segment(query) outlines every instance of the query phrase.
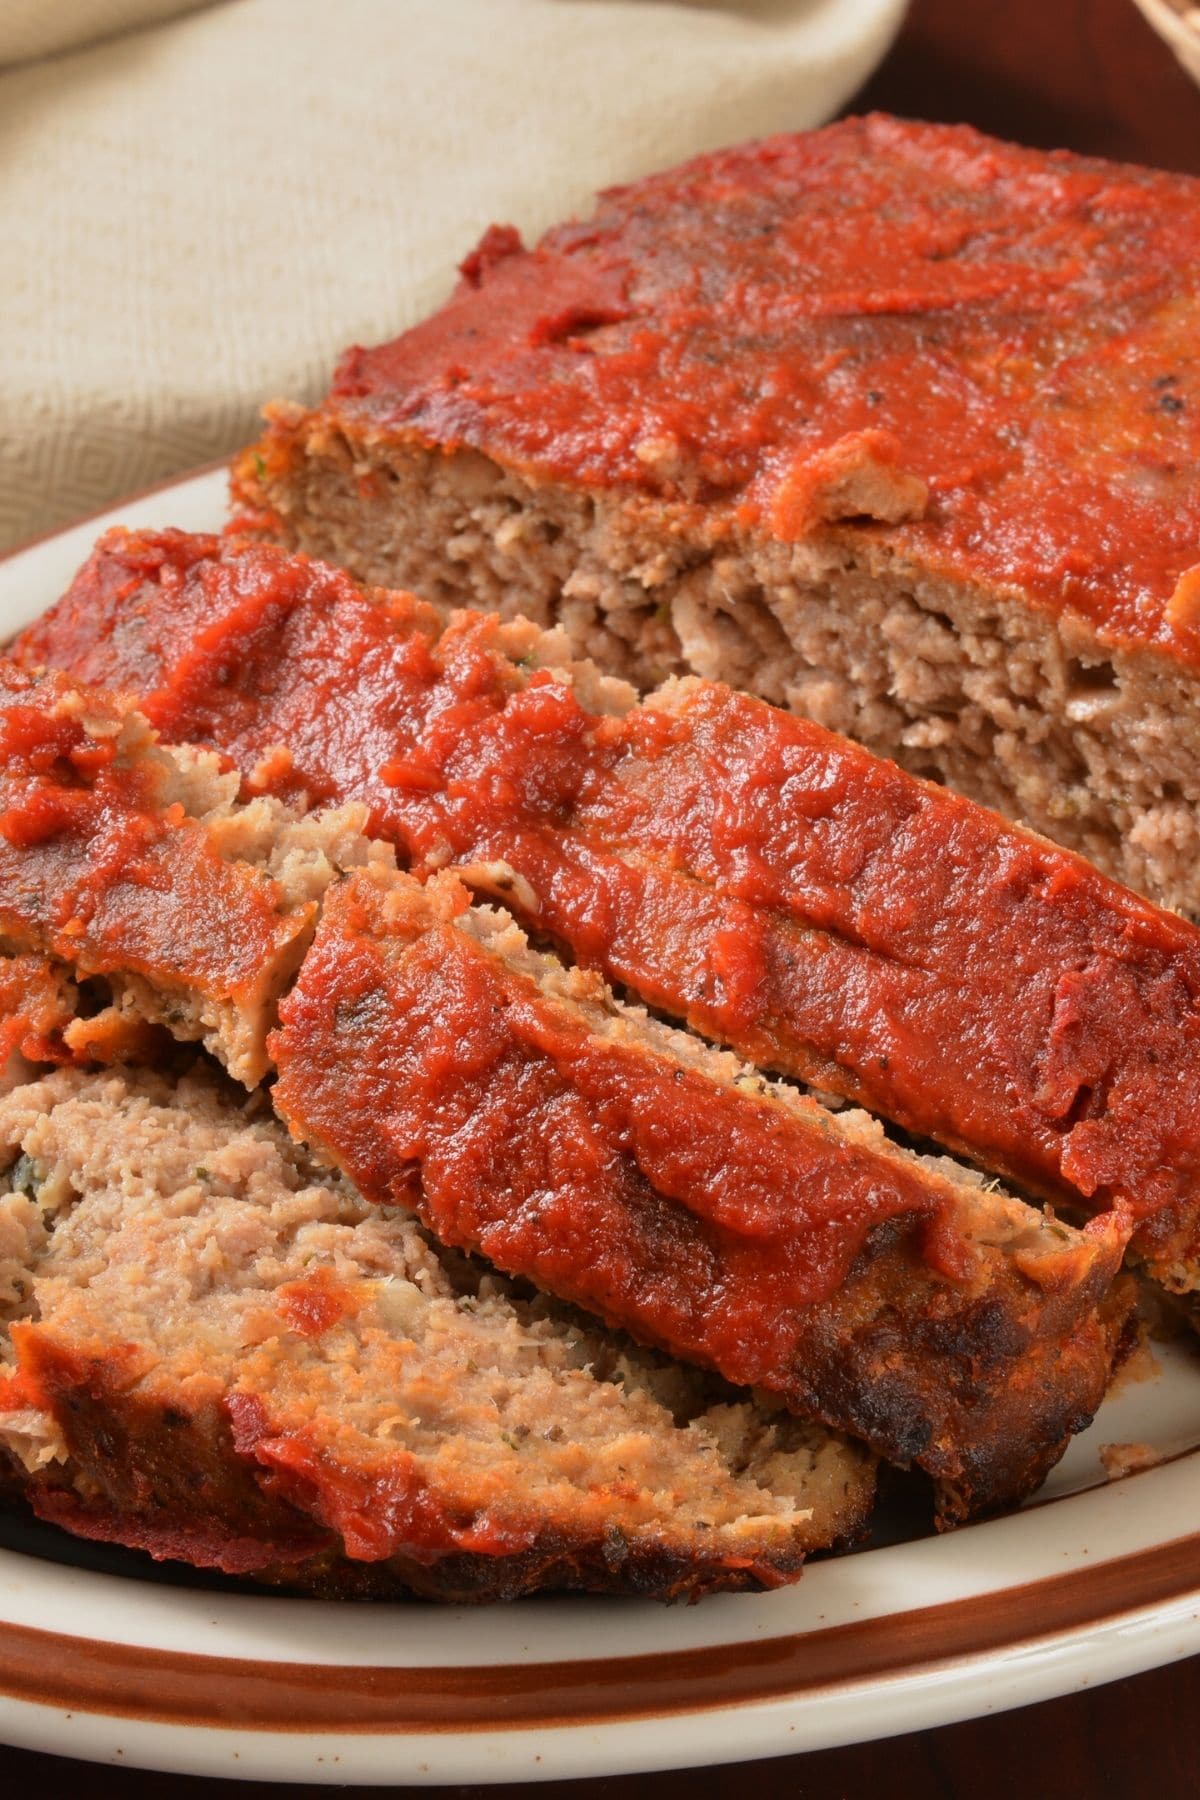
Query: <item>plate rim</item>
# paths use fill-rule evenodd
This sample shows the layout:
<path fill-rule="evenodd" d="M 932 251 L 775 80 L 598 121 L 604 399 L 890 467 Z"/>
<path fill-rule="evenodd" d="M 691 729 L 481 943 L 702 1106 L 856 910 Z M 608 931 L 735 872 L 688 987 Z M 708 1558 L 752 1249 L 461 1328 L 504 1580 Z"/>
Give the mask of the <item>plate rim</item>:
<path fill-rule="evenodd" d="M 239 1730 L 312 1733 L 336 1730 L 403 1735 L 563 1729 L 739 1711 L 958 1665 L 969 1666 L 1006 1654 L 1078 1638 L 1078 1634 L 1200 1597 L 1200 1530 L 1131 1553 L 985 1593 L 811 1630 L 614 1658 L 451 1665 L 345 1664 L 239 1658 L 82 1638 L 0 1620 L 0 1695 L 70 1711 L 94 1702 L 94 1648 L 101 1641 L 108 1653 L 106 1675 L 119 1678 L 104 1715 L 213 1730 L 230 1724 L 230 1683 L 259 1709 L 268 1699 L 277 1710 L 237 1718 Z M 1028 1625 L 1024 1602 L 1039 1602 L 1038 1625 Z M 302 1718 L 290 1709 L 301 1694 L 307 1703 Z M 864 1662 L 859 1648 L 874 1644 L 875 1656 Z"/>

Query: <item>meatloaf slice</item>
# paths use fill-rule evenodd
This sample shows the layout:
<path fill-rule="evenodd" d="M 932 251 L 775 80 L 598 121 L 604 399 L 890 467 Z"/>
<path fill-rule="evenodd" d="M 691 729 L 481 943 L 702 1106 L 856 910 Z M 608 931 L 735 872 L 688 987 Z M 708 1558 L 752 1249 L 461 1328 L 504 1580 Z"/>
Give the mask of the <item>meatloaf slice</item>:
<path fill-rule="evenodd" d="M 0 950 L 50 954 L 81 978 L 101 977 L 111 993 L 111 1031 L 160 1024 L 180 1039 L 204 1041 L 249 1086 L 266 1072 L 264 1041 L 279 993 L 293 974 L 312 934 L 319 895 L 339 867 L 374 854 L 361 839 L 362 808 L 304 818 L 270 798 L 237 806 L 238 778 L 212 753 L 161 749 L 144 719 L 104 694 L 80 688 L 57 674 L 35 682 L 9 662 L 0 660 Z"/>
<path fill-rule="evenodd" d="M 746 1059 L 820 1085 L 1051 1197 L 1096 1211 L 1120 1204 L 1141 1220 L 1135 1247 L 1159 1279 L 1180 1292 L 1200 1289 L 1200 1123 L 1192 1097 L 1200 1081 L 1200 931 L 1125 891 L 1076 857 L 808 722 L 715 683 L 674 679 L 636 706 L 630 689 L 571 659 L 562 633 L 460 614 L 441 633 L 434 610 L 404 594 L 367 593 L 333 568 L 269 548 L 183 534 L 108 534 L 61 602 L 13 646 L 20 659 L 131 690 L 167 738 L 208 742 L 234 758 L 250 789 L 366 806 L 371 824 L 419 874 L 453 860 L 467 880 L 648 1004 L 732 1045 Z"/>
<path fill-rule="evenodd" d="M 563 624 L 579 654 L 644 687 L 678 672 L 725 680 L 831 726 L 1052 836 L 1168 906 L 1200 910 L 1200 359 L 1200 183 L 1185 177 L 1002 144 L 966 129 L 870 117 L 723 151 L 602 196 L 593 218 L 560 226 L 529 251 L 509 227 L 488 232 L 442 311 L 389 345 L 347 351 L 320 408 L 275 407 L 265 437 L 236 464 L 235 502 L 259 529 L 375 582 Z"/>
<path fill-rule="evenodd" d="M 614 1000 L 598 978 L 534 952 L 506 913 L 469 907 L 465 889 L 447 874 L 422 886 L 404 875 L 356 871 L 327 895 L 320 926 L 269 1044 L 279 1070 L 272 1100 L 295 1134 L 340 1167 L 369 1201 L 411 1205 L 442 1242 L 475 1252 L 635 1335 L 859 1436 L 890 1461 L 922 1465 L 940 1484 L 943 1523 L 1020 1496 L 1036 1485 L 1101 1399 L 1127 1304 L 1121 1284 L 1109 1295 L 1126 1235 L 1115 1220 L 1097 1221 L 1082 1235 L 1016 1200 L 973 1184 L 956 1164 L 924 1161 L 890 1145 L 873 1119 L 834 1112 Z"/>
<path fill-rule="evenodd" d="M 671 1363 L 435 1244 L 409 1217 L 365 1204 L 343 1178 L 319 1174 L 265 1108 L 198 1072 L 174 1086 L 149 1074 L 56 1072 L 0 1099 L 0 1455 L 39 1514 L 72 1530 L 207 1567 L 337 1594 L 409 1589 L 439 1599 L 476 1602 L 561 1586 L 671 1598 L 792 1581 L 809 1551 L 854 1539 L 871 1509 L 874 1459 L 862 1448 L 703 1374 Z"/>

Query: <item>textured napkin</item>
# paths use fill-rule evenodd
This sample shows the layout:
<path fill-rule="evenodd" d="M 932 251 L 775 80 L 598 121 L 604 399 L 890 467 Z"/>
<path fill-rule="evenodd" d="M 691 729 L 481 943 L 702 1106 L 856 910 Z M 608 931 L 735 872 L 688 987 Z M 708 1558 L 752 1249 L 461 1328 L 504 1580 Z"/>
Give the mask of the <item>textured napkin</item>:
<path fill-rule="evenodd" d="M 66 50 L 150 24 L 206 4 L 209 0 L 0 0 L 0 64 L 20 62 Z"/>
<path fill-rule="evenodd" d="M 345 344 L 378 340 L 422 316 L 448 291 L 455 265 L 491 221 L 515 222 L 529 237 L 589 201 L 592 192 L 726 141 L 819 122 L 845 102 L 886 46 L 904 8 L 897 0 L 452 0 L 231 0 L 67 51 L 63 46 L 181 10 L 179 0 L 17 0 L 0 26 L 0 528 L 0 545 L 36 533 L 164 476 L 223 454 L 253 433 L 259 405 L 272 396 L 316 397 Z"/>

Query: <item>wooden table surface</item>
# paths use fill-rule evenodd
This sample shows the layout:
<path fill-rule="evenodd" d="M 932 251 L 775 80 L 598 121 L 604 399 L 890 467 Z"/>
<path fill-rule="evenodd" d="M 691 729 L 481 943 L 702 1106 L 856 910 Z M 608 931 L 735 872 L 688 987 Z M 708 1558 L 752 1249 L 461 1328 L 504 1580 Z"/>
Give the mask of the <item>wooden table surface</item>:
<path fill-rule="evenodd" d="M 254 1795 L 440 1794 L 494 1800 L 529 1792 L 548 1800 L 690 1800 L 697 1795 L 719 1800 L 855 1800 L 868 1792 L 886 1800 L 1044 1800 L 1198 1800 L 1200 1761 L 1194 1721 L 1200 1716 L 1200 1657 L 1152 1673 L 1022 1711 L 842 1750 L 704 1771 L 524 1787 L 349 1789 L 208 1781 L 89 1766 L 15 1750 L 3 1754 L 5 1791 L 86 1800 L 138 1800 L 169 1793 L 173 1800 L 206 1800 L 220 1792 L 250 1800 Z M 1136 160 L 1200 174 L 1200 89 L 1193 85 L 1128 0 L 916 0 L 895 50 L 855 104 L 926 119 L 964 121 L 1013 139 Z"/>

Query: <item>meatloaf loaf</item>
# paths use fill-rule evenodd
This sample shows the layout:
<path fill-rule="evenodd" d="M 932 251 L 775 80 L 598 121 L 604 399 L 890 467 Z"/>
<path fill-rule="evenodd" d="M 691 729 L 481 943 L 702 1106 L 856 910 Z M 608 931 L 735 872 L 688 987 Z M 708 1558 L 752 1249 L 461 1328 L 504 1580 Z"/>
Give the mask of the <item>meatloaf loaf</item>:
<path fill-rule="evenodd" d="M 476 1241 L 450 1208 L 435 1221 L 448 1239 L 493 1252 L 503 1266 L 741 1384 L 757 1382 L 903 1463 L 918 1462 L 938 1479 L 945 1521 L 1018 1497 L 1038 1481 L 1099 1403 L 1129 1312 L 1125 1282 L 1112 1287 L 1130 1227 L 1117 1213 L 1079 1233 L 1015 1199 L 989 1194 L 957 1165 L 929 1165 L 890 1146 L 877 1123 L 835 1113 L 790 1089 L 766 1090 L 752 1070 L 616 1006 L 597 977 L 533 958 L 515 926 L 486 912 L 468 917 L 503 949 L 473 952 L 469 927 L 449 922 L 468 902 L 454 877 L 427 891 L 352 831 L 345 861 L 364 865 L 330 888 L 329 821 L 343 818 L 228 806 L 232 841 L 246 842 L 242 813 L 258 818 L 257 854 L 272 865 L 271 822 L 287 846 L 306 828 L 321 848 L 312 866 L 328 917 L 320 945 L 297 951 L 289 929 L 284 959 L 271 932 L 233 937 L 240 984 L 216 1030 L 206 1030 L 201 1000 L 230 987 L 188 988 L 196 944 L 212 943 L 208 890 L 193 879 L 200 849 L 155 857 L 163 828 L 199 838 L 205 856 L 224 841 L 204 817 L 152 807 L 138 785 L 140 858 L 130 854 L 122 807 L 129 788 L 120 764 L 98 815 L 88 750 L 66 737 L 70 784 L 60 743 L 49 768 L 18 765 L 4 856 L 6 922 L 82 977 L 101 946 L 105 984 L 121 995 L 135 965 L 137 1019 L 165 1020 L 179 1037 L 202 1037 L 245 1080 L 247 1040 L 259 1059 L 282 1056 L 288 1123 L 353 1169 L 367 1198 L 423 1206 L 432 1173 L 402 1150 L 407 1089 L 400 1048 L 431 1028 L 437 1041 L 420 1093 L 434 1120 L 464 1109 L 461 1134 L 437 1146 L 447 1193 L 479 1185 L 479 1200 L 511 1215 L 512 1232 Z M 467 1030 L 491 980 L 500 985 L 493 1031 L 501 1048 L 512 984 L 550 1033 L 543 1060 L 521 1039 L 494 1070 Z M 72 710 L 91 705 L 143 745 L 130 773 L 200 767 L 199 752 L 174 760 L 156 747 L 144 721 L 125 725 L 114 702 L 68 687 Z M 262 1045 L 261 1035 L 300 955 L 308 978 L 296 989 L 287 1032 Z M 359 1167 L 365 1107 L 379 1110 L 386 1154 L 381 1171 Z M 265 881 L 286 919 L 291 907 L 264 868 L 214 859 L 215 877 L 232 868 L 255 896 Z M 130 937 L 125 919 L 181 920 L 188 902 L 187 930 Z M 229 888 L 213 880 L 220 926 L 232 933 L 240 918 Z M 40 743 L 45 710 L 29 703 L 7 710 Z M 104 908 L 80 911 L 80 863 L 95 877 Z M 488 1082 L 512 1129 L 488 1141 Z M 520 1127 L 525 1102 L 510 1089 L 528 1060 L 526 1096 L 540 1129 Z M 612 1106 L 588 1083 L 615 1056 Z M 93 826 L 122 825 L 115 848 L 101 856 Z M 555 1032 L 580 1041 L 577 1063 L 555 1049 Z M 476 993 L 464 1014 L 454 995 L 458 973 Z M 80 933 L 44 925 L 80 913 Z M 541 1216 L 541 1227 L 523 1244 L 518 1225 Z M 21 692 L 55 696 L 62 678 Z M 306 901 L 304 945 L 318 902 Z M 100 917 L 120 922 L 115 933 L 93 928 Z M 598 1260 L 596 1232 L 612 1240 Z M 251 1012 L 241 994 L 265 997 Z"/>
<path fill-rule="evenodd" d="M 1200 183 L 1184 177 L 1002 144 L 965 129 L 869 117 L 717 153 L 603 196 L 593 217 L 559 227 L 528 251 L 512 228 L 493 228 L 463 264 L 459 289 L 437 315 L 388 345 L 347 351 L 321 407 L 277 406 L 265 437 L 236 464 L 235 500 L 256 527 L 376 582 L 564 624 L 578 653 L 643 686 L 691 670 L 795 709 L 1039 829 L 1170 907 L 1200 909 L 1200 359 Z"/>
<path fill-rule="evenodd" d="M 75 1531 L 198 1565 L 331 1593 L 384 1593 L 397 1588 L 455 1602 L 507 1598 L 541 1587 L 633 1592 L 667 1599 L 792 1581 L 807 1552 L 855 1538 L 871 1508 L 874 1460 L 860 1447 L 696 1371 L 673 1365 L 437 1246 L 408 1217 L 365 1205 L 343 1179 L 319 1174 L 265 1108 L 198 1072 L 175 1086 L 149 1074 L 56 1072 L 0 1099 L 0 1463 L 42 1516 Z"/>
<path fill-rule="evenodd" d="M 400 593 L 365 592 L 331 567 L 279 551 L 200 535 L 109 533 L 59 605 L 15 644 L 15 656 L 130 691 L 165 737 L 211 744 L 234 759 L 251 791 L 366 807 L 369 825 L 423 875 L 452 860 L 468 882 L 648 1004 L 730 1044 L 747 1060 L 819 1085 L 1055 1199 L 1093 1210 L 1122 1205 L 1139 1220 L 1136 1249 L 1168 1287 L 1200 1289 L 1200 932 L 1124 890 L 1078 858 L 814 725 L 715 683 L 673 679 L 637 706 L 630 688 L 571 659 L 562 633 L 462 614 L 441 631 L 434 609 Z"/>
<path fill-rule="evenodd" d="M 1125 1235 L 1117 1221 L 1096 1221 L 1083 1236 L 1011 1197 L 971 1184 L 957 1164 L 921 1159 L 888 1143 L 877 1122 L 859 1113 L 836 1113 L 616 1001 L 597 977 L 535 952 L 507 913 L 469 906 L 465 889 L 448 873 L 423 885 L 394 871 L 357 870 L 328 893 L 318 931 L 269 1043 L 279 1074 L 271 1098 L 296 1135 L 339 1166 L 368 1200 L 412 1206 L 442 1242 L 467 1248 L 648 1342 L 782 1397 L 791 1407 L 854 1433 L 892 1462 L 921 1465 L 937 1480 L 943 1524 L 1020 1496 L 1035 1487 L 1100 1400 L 1128 1306 L 1120 1284 L 1108 1294 Z"/>

